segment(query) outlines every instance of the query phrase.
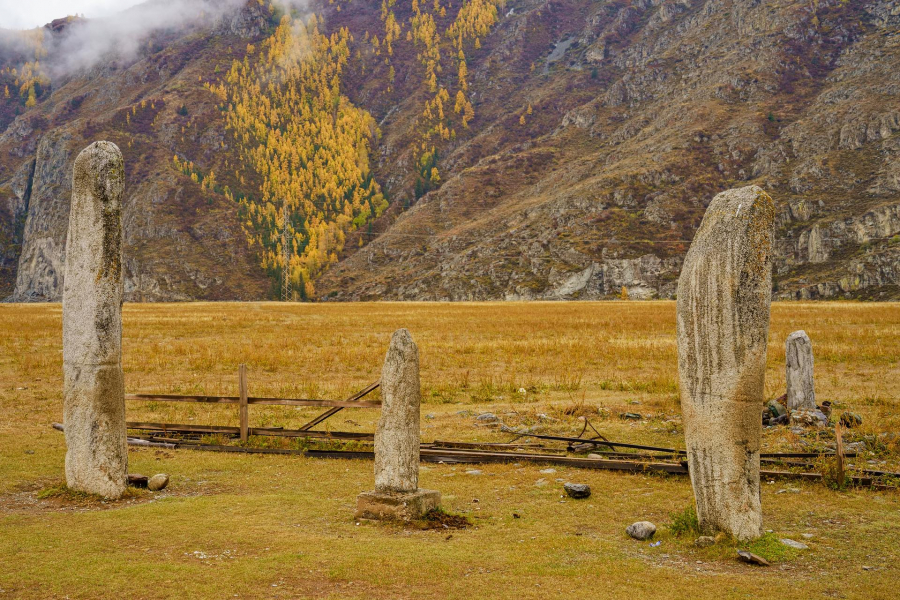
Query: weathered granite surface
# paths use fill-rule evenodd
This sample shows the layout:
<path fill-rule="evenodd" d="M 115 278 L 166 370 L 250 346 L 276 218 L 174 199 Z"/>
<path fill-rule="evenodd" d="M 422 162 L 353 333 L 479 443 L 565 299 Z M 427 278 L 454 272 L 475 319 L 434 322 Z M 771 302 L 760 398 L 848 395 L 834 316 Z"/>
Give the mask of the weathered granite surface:
<path fill-rule="evenodd" d="M 67 450 L 65 464 L 67 484 L 70 488 L 112 498 L 120 497 L 127 485 L 127 451 L 123 373 L 121 365 L 121 309 L 123 292 L 121 203 L 125 182 L 123 157 L 117 146 L 109 142 L 96 142 L 81 152 L 75 161 L 72 199 L 67 238 L 63 298 L 64 421 Z"/>
<path fill-rule="evenodd" d="M 408 330 L 400 329 L 393 334 L 383 367 L 381 380 L 382 410 L 375 435 L 375 490 L 382 492 L 411 492 L 418 489 L 421 390 L 420 389 L 418 349 Z"/>
<path fill-rule="evenodd" d="M 757 537 L 763 533 L 759 481 L 759 457 L 765 362 L 768 335 L 775 211 L 772 198 L 757 186 L 725 191 L 714 198 L 689 249 L 679 281 L 677 300 L 677 335 L 681 397 L 690 472 L 702 532 L 725 531 L 742 540 Z"/>
<path fill-rule="evenodd" d="M 789 411 L 802 410 L 816 410 L 814 387 L 814 375 L 813 370 L 814 362 L 811 341 L 806 332 L 801 330 L 791 333 L 785 343 L 786 362 L 787 407 Z"/>

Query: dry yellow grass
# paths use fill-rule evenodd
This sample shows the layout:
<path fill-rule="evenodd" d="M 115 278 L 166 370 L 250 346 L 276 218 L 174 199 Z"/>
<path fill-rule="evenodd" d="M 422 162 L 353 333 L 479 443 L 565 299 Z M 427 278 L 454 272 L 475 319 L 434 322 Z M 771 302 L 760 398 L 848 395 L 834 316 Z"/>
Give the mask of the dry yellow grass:
<path fill-rule="evenodd" d="M 142 496 L 104 510 L 36 499 L 36 491 L 61 480 L 64 440 L 48 423 L 61 420 L 61 314 L 59 305 L 0 305 L 0 562 L 0 597 L 274 597 L 547 598 L 580 594 L 616 597 L 806 597 L 824 594 L 851 597 L 889 597 L 897 575 L 898 494 L 857 490 L 838 494 L 816 484 L 764 484 L 763 498 L 766 526 L 787 537 L 812 532 L 811 550 L 764 573 L 665 535 L 659 549 L 625 539 L 624 526 L 643 517 L 662 524 L 691 501 L 687 479 L 559 469 L 543 475 L 537 465 L 483 466 L 484 475 L 466 475 L 467 466 L 428 465 L 422 485 L 443 491 L 446 508 L 472 516 L 478 527 L 451 535 L 354 524 L 351 517 L 356 494 L 372 486 L 371 463 L 276 456 L 237 456 L 185 451 L 130 451 L 132 472 L 170 472 L 173 484 L 151 502 Z M 585 413 L 608 438 L 683 447 L 679 417 L 673 302 L 449 304 L 204 304 L 126 305 L 124 312 L 124 365 L 128 392 L 236 394 L 238 363 L 249 365 L 251 395 L 341 398 L 377 379 L 390 334 L 396 327 L 409 327 L 420 348 L 424 394 L 423 439 L 506 441 L 508 436 L 476 424 L 464 411 L 498 413 L 510 425 L 542 423 L 547 432 L 577 433 L 579 424 L 572 412 Z M 773 305 L 766 392 L 769 398 L 784 392 L 784 338 L 799 327 L 810 333 L 816 355 L 817 397 L 863 415 L 862 433 L 900 431 L 900 304 L 823 303 Z M 236 408 L 128 402 L 129 419 L 236 425 Z M 313 409 L 251 407 L 251 424 L 296 427 L 316 413 Z M 342 411 L 327 423 L 334 429 L 371 432 L 377 410 Z M 595 489 L 591 500 L 561 504 L 559 479 L 585 481 Z M 781 427 L 764 435 L 769 448 L 795 447 L 799 440 Z M 623 411 L 641 412 L 646 419 L 629 423 L 616 417 Z M 887 467 L 898 468 L 896 450 L 881 458 Z M 776 493 L 793 486 L 799 493 Z"/>

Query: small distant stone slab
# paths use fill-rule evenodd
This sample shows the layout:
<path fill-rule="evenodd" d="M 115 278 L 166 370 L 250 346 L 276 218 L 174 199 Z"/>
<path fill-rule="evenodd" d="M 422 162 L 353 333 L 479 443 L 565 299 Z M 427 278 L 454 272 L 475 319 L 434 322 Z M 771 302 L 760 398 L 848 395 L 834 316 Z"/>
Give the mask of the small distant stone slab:
<path fill-rule="evenodd" d="M 821 428 L 828 425 L 828 417 L 821 411 L 816 409 L 814 410 L 796 410 L 791 413 L 791 424 L 807 427 L 814 427 Z"/>
<path fill-rule="evenodd" d="M 646 521 L 642 521 L 640 522 L 636 522 L 626 528 L 626 533 L 633 538 L 641 541 L 650 539 L 656 532 L 657 528 L 652 522 Z"/>
<path fill-rule="evenodd" d="M 770 563 L 765 559 L 748 551 L 742 550 L 737 551 L 739 561 L 759 566 L 770 566 Z"/>
<path fill-rule="evenodd" d="M 483 413 L 478 415 L 475 419 L 477 421 L 489 423 L 495 423 L 500 421 L 499 417 L 493 413 Z"/>
<path fill-rule="evenodd" d="M 156 474 L 148 480 L 147 484 L 147 488 L 151 491 L 160 491 L 166 488 L 169 482 L 169 476 L 166 474 Z"/>
<path fill-rule="evenodd" d="M 806 550 L 810 548 L 806 544 L 787 538 L 784 538 L 779 541 L 786 546 L 799 550 Z"/>
<path fill-rule="evenodd" d="M 814 390 L 814 382 L 813 369 L 814 363 L 811 342 L 806 332 L 801 330 L 791 333 L 786 340 L 786 362 L 787 408 L 792 412 L 796 410 L 815 410 L 816 406 Z"/>
<path fill-rule="evenodd" d="M 588 484 L 564 483 L 564 488 L 567 494 L 574 499 L 579 499 L 588 498 L 591 494 L 591 490 Z"/>
<path fill-rule="evenodd" d="M 390 520 L 408 521 L 420 519 L 428 512 L 439 507 L 441 496 L 439 491 L 419 489 L 413 492 L 405 493 L 382 492 L 374 491 L 360 494 L 357 498 L 357 504 L 356 519 Z"/>

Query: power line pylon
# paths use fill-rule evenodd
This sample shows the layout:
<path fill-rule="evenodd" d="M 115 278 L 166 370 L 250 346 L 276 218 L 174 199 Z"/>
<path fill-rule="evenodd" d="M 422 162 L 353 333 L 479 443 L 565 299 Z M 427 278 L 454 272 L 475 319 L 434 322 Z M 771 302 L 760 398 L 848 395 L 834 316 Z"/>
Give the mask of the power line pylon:
<path fill-rule="evenodd" d="M 288 302 L 293 300 L 290 260 L 291 256 L 291 241 L 288 230 L 289 218 L 289 211 L 286 197 L 283 206 L 283 219 L 282 240 L 283 258 L 284 262 L 282 288 L 282 301 Z"/>

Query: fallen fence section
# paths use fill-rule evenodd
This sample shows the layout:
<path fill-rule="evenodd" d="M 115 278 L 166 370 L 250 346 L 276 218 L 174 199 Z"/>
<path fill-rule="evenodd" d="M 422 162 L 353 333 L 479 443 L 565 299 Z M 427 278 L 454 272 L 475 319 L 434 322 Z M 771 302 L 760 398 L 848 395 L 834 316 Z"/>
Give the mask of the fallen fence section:
<path fill-rule="evenodd" d="M 374 434 L 368 433 L 344 432 L 340 431 L 294 430 L 275 427 L 250 427 L 246 430 L 248 435 L 334 439 L 370 441 L 374 440 Z M 180 424 L 136 422 L 127 422 L 128 429 L 137 429 L 146 431 L 166 433 L 191 433 L 241 435 L 240 427 L 224 426 L 211 426 Z"/>
<path fill-rule="evenodd" d="M 655 472 L 682 475 L 689 473 L 686 461 L 677 462 L 660 462 L 599 458 L 585 458 L 522 452 L 498 452 L 438 447 L 424 444 L 420 449 L 421 462 L 455 464 L 511 463 L 528 462 L 591 469 L 633 472 Z M 184 443 L 179 442 L 173 445 L 180 449 L 233 453 L 257 454 L 295 455 L 313 458 L 352 459 L 374 460 L 374 452 L 351 450 L 309 450 L 266 448 L 250 448 L 237 446 Z M 872 472 L 862 471 L 866 475 L 849 477 L 853 484 L 879 490 L 896 490 L 897 486 L 879 483 L 876 478 L 880 476 L 900 477 L 900 473 Z M 823 477 L 822 473 L 768 470 L 760 470 L 760 476 L 768 478 L 821 481 Z M 453 442 L 442 442 L 442 444 L 453 444 Z"/>

